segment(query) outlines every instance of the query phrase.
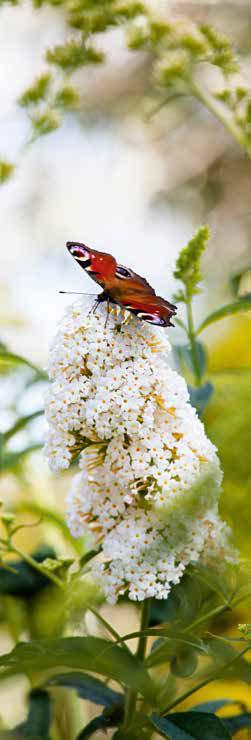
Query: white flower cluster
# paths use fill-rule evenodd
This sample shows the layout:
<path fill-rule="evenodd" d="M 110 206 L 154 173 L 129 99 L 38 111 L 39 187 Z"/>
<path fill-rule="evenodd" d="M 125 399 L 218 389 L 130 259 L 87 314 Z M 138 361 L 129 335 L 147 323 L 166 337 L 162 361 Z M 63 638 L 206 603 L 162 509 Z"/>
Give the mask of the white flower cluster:
<path fill-rule="evenodd" d="M 45 449 L 52 470 L 64 469 L 79 454 L 80 472 L 74 477 L 72 489 L 68 496 L 68 525 L 76 538 L 89 531 L 96 542 L 102 545 L 102 560 L 93 566 L 93 572 L 100 582 L 108 600 L 112 603 L 127 590 L 131 599 L 141 600 L 151 596 L 166 598 L 172 583 L 177 583 L 188 563 L 215 551 L 227 554 L 227 527 L 218 517 L 217 508 L 221 479 L 221 472 L 215 449 L 205 434 L 203 426 L 189 402 L 187 387 L 183 379 L 167 366 L 166 355 L 170 349 L 165 330 L 144 323 L 115 309 L 105 324 L 105 309 L 102 305 L 95 314 L 89 312 L 85 301 L 79 301 L 69 308 L 61 324 L 50 354 L 50 376 L 52 381 L 47 398 L 46 411 L 49 428 Z"/>

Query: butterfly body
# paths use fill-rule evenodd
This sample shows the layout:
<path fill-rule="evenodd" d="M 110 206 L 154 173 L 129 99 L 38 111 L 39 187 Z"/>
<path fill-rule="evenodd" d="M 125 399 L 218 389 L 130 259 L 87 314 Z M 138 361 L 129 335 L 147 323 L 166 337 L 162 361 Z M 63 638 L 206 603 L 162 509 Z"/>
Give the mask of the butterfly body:
<path fill-rule="evenodd" d="M 96 282 L 103 288 L 103 293 L 98 294 L 97 302 L 109 301 L 118 305 L 130 311 L 140 318 L 150 323 L 165 326 L 172 326 L 171 317 L 176 313 L 176 306 L 170 303 L 156 294 L 154 290 L 145 279 L 135 273 L 130 269 L 118 264 L 112 255 L 91 248 L 79 242 L 66 242 L 67 249 L 78 263 L 90 276 Z"/>

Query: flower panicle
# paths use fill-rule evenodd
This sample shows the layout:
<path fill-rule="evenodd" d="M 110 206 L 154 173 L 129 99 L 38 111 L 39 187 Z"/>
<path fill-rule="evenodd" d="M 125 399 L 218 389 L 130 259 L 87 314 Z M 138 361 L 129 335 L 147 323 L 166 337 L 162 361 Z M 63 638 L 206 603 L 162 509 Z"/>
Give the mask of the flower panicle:
<path fill-rule="evenodd" d="M 46 454 L 53 470 L 68 467 L 75 452 L 79 454 L 79 472 L 74 476 L 67 500 L 67 521 L 73 536 L 79 537 L 88 531 L 94 545 L 101 544 L 102 558 L 92 568 L 93 575 L 102 586 L 108 601 L 114 603 L 121 594 L 128 592 L 130 600 L 140 600 L 151 597 L 166 598 L 173 583 L 178 583 L 187 565 L 204 557 L 210 549 L 211 557 L 220 545 L 229 557 L 226 525 L 219 519 L 217 510 L 221 481 L 221 471 L 215 448 L 207 438 L 203 426 L 190 403 L 186 383 L 176 372 L 167 366 L 166 358 L 170 349 L 166 331 L 128 316 L 125 324 L 123 313 L 113 312 L 106 327 L 104 307 L 94 315 L 88 315 L 88 305 L 85 300 L 73 304 L 66 313 L 51 351 L 50 364 L 51 383 L 46 405 L 46 413 L 49 427 Z"/>

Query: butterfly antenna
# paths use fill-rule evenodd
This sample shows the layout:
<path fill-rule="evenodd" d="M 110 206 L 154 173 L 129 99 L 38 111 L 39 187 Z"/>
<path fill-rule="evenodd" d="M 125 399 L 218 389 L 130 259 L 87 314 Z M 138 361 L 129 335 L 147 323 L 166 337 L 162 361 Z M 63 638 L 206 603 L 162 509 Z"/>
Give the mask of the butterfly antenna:
<path fill-rule="evenodd" d="M 59 293 L 62 294 L 74 294 L 79 295 L 94 296 L 98 294 L 90 293 L 80 292 L 72 291 L 68 291 L 60 290 Z"/>

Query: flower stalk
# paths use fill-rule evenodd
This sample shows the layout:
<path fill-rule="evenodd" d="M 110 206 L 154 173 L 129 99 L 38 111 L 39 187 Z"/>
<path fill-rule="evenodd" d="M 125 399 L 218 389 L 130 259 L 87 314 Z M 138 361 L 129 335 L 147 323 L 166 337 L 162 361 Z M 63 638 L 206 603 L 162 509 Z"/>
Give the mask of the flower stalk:
<path fill-rule="evenodd" d="M 191 299 L 189 296 L 188 292 L 186 292 L 186 301 L 187 323 L 187 332 L 190 344 L 191 352 L 191 360 L 193 368 L 195 386 L 199 387 L 201 384 L 201 374 L 199 361 L 197 351 L 196 341 L 196 337 L 193 318 L 192 305 Z"/>
<path fill-rule="evenodd" d="M 149 598 L 144 601 L 141 607 L 141 613 L 140 630 L 143 634 L 139 636 L 137 649 L 136 651 L 136 655 L 140 660 L 144 661 L 146 655 L 147 641 L 147 635 L 144 634 L 144 632 L 147 628 L 149 624 L 150 611 L 151 607 L 151 599 Z M 137 699 L 138 693 L 134 690 L 129 688 L 126 693 L 125 702 L 124 724 L 123 725 L 124 729 L 128 729 L 134 723 L 134 719 L 137 706 Z"/>

